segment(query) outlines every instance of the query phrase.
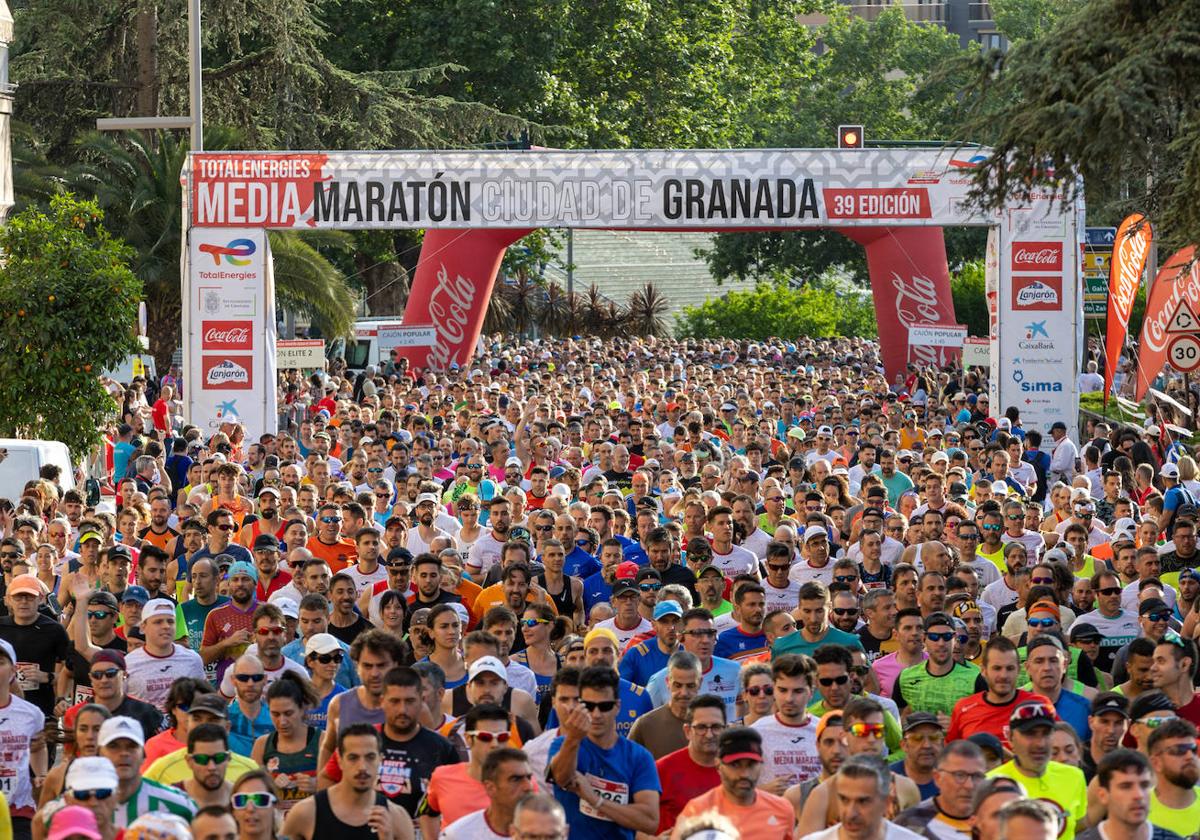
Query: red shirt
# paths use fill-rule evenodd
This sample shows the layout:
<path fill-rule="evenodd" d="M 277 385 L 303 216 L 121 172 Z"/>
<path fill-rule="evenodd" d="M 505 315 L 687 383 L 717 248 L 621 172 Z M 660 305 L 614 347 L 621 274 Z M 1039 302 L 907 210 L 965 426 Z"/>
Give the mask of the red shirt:
<path fill-rule="evenodd" d="M 261 578 L 256 585 L 256 592 L 257 600 L 261 602 L 266 602 L 271 594 L 280 589 L 290 584 L 293 578 L 290 574 L 279 569 L 274 577 L 273 577 L 265 590 Z"/>
<path fill-rule="evenodd" d="M 214 609 L 206 617 L 202 638 L 201 646 L 205 647 L 215 644 L 242 629 L 253 631 L 253 614 L 259 603 L 255 599 L 245 611 L 239 610 L 232 601 Z M 228 651 L 227 658 L 217 662 L 217 675 L 218 685 L 227 667 L 243 653 L 251 643 L 247 642 Z"/>
<path fill-rule="evenodd" d="M 682 748 L 663 757 L 656 762 L 659 778 L 663 780 L 670 779 L 670 784 L 665 784 L 660 799 L 660 820 L 658 828 L 659 834 L 673 829 L 680 813 L 688 802 L 720 785 L 720 778 L 716 767 L 704 767 L 697 764 L 691 757 L 687 748 Z"/>
<path fill-rule="evenodd" d="M 1010 745 L 1006 732 L 1012 711 L 1017 705 L 1034 700 L 1039 700 L 1053 708 L 1053 704 L 1041 694 L 1018 689 L 1013 700 L 1007 703 L 998 705 L 990 702 L 986 699 L 986 690 L 960 699 L 954 707 L 949 728 L 945 737 L 946 742 L 963 739 L 971 735 L 983 732 L 995 735 L 1007 749 Z"/>

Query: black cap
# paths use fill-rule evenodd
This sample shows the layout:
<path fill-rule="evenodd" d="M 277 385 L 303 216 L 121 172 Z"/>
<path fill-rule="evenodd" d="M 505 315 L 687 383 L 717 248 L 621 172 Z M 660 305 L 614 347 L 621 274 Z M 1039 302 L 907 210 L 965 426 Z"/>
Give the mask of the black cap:
<path fill-rule="evenodd" d="M 1056 421 L 1049 427 L 1052 431 L 1057 429 L 1065 431 L 1067 430 L 1067 425 L 1062 421 Z"/>
<path fill-rule="evenodd" d="M 398 546 L 390 550 L 386 556 L 386 561 L 388 564 L 399 562 L 411 565 L 414 557 L 410 550 L 402 546 Z"/>
<path fill-rule="evenodd" d="M 914 712 L 909 715 L 905 721 L 902 732 L 906 733 L 915 728 L 924 725 L 931 725 L 943 730 L 944 727 L 935 714 L 924 712 Z"/>
<path fill-rule="evenodd" d="M 923 627 L 926 631 L 935 626 L 947 626 L 954 628 L 954 620 L 947 612 L 938 611 L 930 614 L 924 620 Z"/>
<path fill-rule="evenodd" d="M 1098 629 L 1093 625 L 1087 622 L 1076 622 L 1072 626 L 1069 632 L 1069 638 L 1071 642 L 1082 641 L 1090 639 L 1101 639 L 1102 635 Z"/>
<path fill-rule="evenodd" d="M 1051 646 L 1060 651 L 1065 651 L 1065 647 L 1058 637 L 1049 633 L 1042 633 L 1027 643 L 1027 654 L 1031 653 L 1035 649 L 1044 646 Z"/>
<path fill-rule="evenodd" d="M 627 592 L 637 592 L 637 585 L 632 581 L 624 578 L 620 578 L 615 580 L 612 586 L 612 597 L 616 597 Z"/>
<path fill-rule="evenodd" d="M 101 605 L 108 607 L 114 611 L 118 609 L 117 599 L 113 593 L 106 591 L 94 591 L 89 596 L 87 600 L 88 606 Z"/>
<path fill-rule="evenodd" d="M 661 582 L 662 577 L 659 571 L 649 566 L 638 568 L 638 571 L 635 579 L 637 583 L 641 583 L 644 580 L 653 579 Z"/>
<path fill-rule="evenodd" d="M 949 487 L 948 494 L 951 497 L 965 497 L 968 492 L 966 485 L 960 482 L 952 482 Z"/>
<path fill-rule="evenodd" d="M 875 516 L 880 518 L 884 518 L 884 512 L 880 507 L 867 507 L 863 509 L 861 516 L 863 518 L 870 516 Z"/>
<path fill-rule="evenodd" d="M 1005 751 L 1002 743 L 996 735 L 985 732 L 980 732 L 969 736 L 967 740 L 975 744 L 982 750 L 993 753 L 998 759 L 1003 759 L 1005 755 Z"/>
<path fill-rule="evenodd" d="M 1175 711 L 1176 707 L 1164 692 L 1156 690 L 1140 694 L 1132 703 L 1129 712 L 1130 718 L 1135 721 L 1151 713 L 1159 711 Z"/>
<path fill-rule="evenodd" d="M 724 763 L 730 763 L 743 759 L 753 759 L 761 762 L 763 758 L 762 737 L 758 731 L 749 727 L 737 726 L 725 730 L 720 736 L 718 744 L 718 753 L 720 760 Z"/>
<path fill-rule="evenodd" d="M 278 551 L 281 549 L 277 538 L 270 534 L 260 534 L 254 541 L 253 546 L 253 550 L 264 550 L 268 549 Z"/>
<path fill-rule="evenodd" d="M 116 544 L 108 549 L 108 553 L 107 556 L 110 561 L 114 558 L 120 556 L 132 561 L 132 554 L 127 546 L 120 544 Z"/>
<path fill-rule="evenodd" d="M 1139 616 L 1143 616 L 1155 612 L 1170 612 L 1170 608 L 1163 599 L 1155 598 L 1149 598 L 1141 603 L 1139 607 Z"/>
<path fill-rule="evenodd" d="M 204 711 L 223 719 L 227 718 L 227 704 L 219 694 L 213 692 L 197 693 L 187 711 L 190 713 L 198 711 Z"/>
<path fill-rule="evenodd" d="M 1122 694 L 1110 691 L 1097 694 L 1091 703 L 1090 714 L 1097 715 L 1108 712 L 1115 712 L 1126 718 L 1129 718 L 1129 699 Z"/>

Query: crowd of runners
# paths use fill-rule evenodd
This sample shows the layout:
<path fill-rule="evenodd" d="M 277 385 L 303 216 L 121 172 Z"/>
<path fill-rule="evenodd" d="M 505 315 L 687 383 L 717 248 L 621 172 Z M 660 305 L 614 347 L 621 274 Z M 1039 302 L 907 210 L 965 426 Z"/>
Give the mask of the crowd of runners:
<path fill-rule="evenodd" d="M 4 599 L 0 638 L 0 840 L 410 840 L 631 840 L 658 836 L 710 840 L 1196 839 L 1200 834 L 1197 667 L 1200 608 L 1197 463 L 1174 426 L 1062 421 L 1033 428 L 1014 406 L 990 404 L 986 372 L 916 368 L 885 377 L 871 341 L 579 341 L 498 343 L 466 367 L 415 375 L 399 356 L 363 371 L 288 372 L 281 377 L 279 431 L 187 424 L 178 416 L 181 382 L 135 382 L 121 392 L 99 499 L 62 487 L 53 468 L 0 508 Z"/>

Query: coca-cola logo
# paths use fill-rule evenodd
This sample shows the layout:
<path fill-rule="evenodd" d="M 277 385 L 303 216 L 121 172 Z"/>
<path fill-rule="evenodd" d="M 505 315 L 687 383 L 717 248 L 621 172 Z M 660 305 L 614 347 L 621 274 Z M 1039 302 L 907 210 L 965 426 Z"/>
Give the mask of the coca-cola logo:
<path fill-rule="evenodd" d="M 1018 241 L 1013 243 L 1012 250 L 1012 271 L 1016 272 L 1025 271 L 1061 271 L 1063 259 L 1063 246 L 1061 242 L 1024 242 Z"/>
<path fill-rule="evenodd" d="M 429 322 L 436 328 L 436 341 L 427 353 L 427 365 L 434 370 L 446 370 L 452 361 L 459 361 L 458 356 L 467 338 L 467 328 L 476 307 L 476 284 L 470 278 L 457 274 L 452 280 L 443 262 L 437 272 L 437 284 L 431 293 L 427 309 Z"/>
<path fill-rule="evenodd" d="M 203 321 L 201 327 L 201 350 L 206 351 L 221 351 L 228 352 L 253 351 L 253 322 L 246 320 L 219 320 L 217 321 Z"/>
<path fill-rule="evenodd" d="M 1027 311 L 1062 311 L 1062 288 L 1063 282 L 1061 276 L 1013 276 L 1012 281 L 1012 306 L 1014 310 Z"/>
<path fill-rule="evenodd" d="M 949 325 L 954 323 L 953 315 L 942 312 L 934 280 L 920 275 L 913 275 L 908 282 L 898 274 L 893 273 L 891 283 L 896 293 L 894 303 L 897 319 L 905 330 L 905 340 L 907 340 L 908 330 L 916 326 L 935 326 L 943 323 Z M 941 365 L 949 361 L 950 349 L 923 345 L 909 345 L 909 360 L 921 365 Z"/>
<path fill-rule="evenodd" d="M 203 382 L 205 390 L 250 390 L 253 386 L 253 356 L 221 356 L 206 356 L 202 358 L 202 374 Z"/>
<path fill-rule="evenodd" d="M 1127 235 L 1118 235 L 1112 263 L 1113 268 L 1110 278 L 1109 298 L 1110 310 L 1122 326 L 1122 331 L 1129 320 L 1139 284 L 1148 254 L 1151 240 L 1151 227 L 1145 223 L 1138 230 Z"/>
<path fill-rule="evenodd" d="M 1158 291 L 1164 283 L 1170 291 L 1165 298 L 1155 297 L 1148 306 L 1141 340 L 1142 344 L 1141 365 L 1147 366 L 1147 350 L 1156 354 L 1165 353 L 1166 346 L 1175 335 L 1168 333 L 1171 318 L 1182 300 L 1186 299 L 1194 311 L 1200 311 L 1200 261 L 1193 262 L 1186 273 L 1177 274 L 1174 279 L 1166 280 L 1161 277 L 1154 283 L 1154 292 Z M 1172 257 L 1170 264 L 1177 266 L 1184 264 L 1194 255 L 1190 249 L 1185 249 L 1187 256 L 1182 252 Z M 1156 370 L 1163 360 L 1159 358 L 1146 370 Z"/>

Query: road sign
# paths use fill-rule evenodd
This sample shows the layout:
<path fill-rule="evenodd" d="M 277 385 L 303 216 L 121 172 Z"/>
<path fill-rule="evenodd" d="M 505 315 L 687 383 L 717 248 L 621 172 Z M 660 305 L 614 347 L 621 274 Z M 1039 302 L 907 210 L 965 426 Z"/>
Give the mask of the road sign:
<path fill-rule="evenodd" d="M 1084 271 L 1091 273 L 1108 273 L 1112 254 L 1111 251 L 1100 251 L 1088 250 L 1084 256 Z"/>
<path fill-rule="evenodd" d="M 1171 342 L 1168 348 L 1167 358 L 1171 366 L 1182 373 L 1189 373 L 1200 368 L 1200 339 L 1195 335 L 1177 335 Z"/>
<path fill-rule="evenodd" d="M 1181 298 L 1169 320 L 1166 333 L 1170 335 L 1185 335 L 1200 332 L 1200 320 L 1190 306 L 1186 298 Z"/>
<path fill-rule="evenodd" d="M 1111 252 L 1117 233 L 1117 228 L 1113 227 L 1089 227 L 1085 229 L 1085 244 L 1090 247 L 1101 248 L 1105 248 Z"/>
<path fill-rule="evenodd" d="M 1091 319 L 1104 319 L 1107 314 L 1108 288 L 1108 274 L 1084 274 L 1084 296 L 1083 309 L 1085 317 Z"/>
<path fill-rule="evenodd" d="M 325 361 L 325 342 L 321 339 L 299 339 L 295 340 L 278 340 L 276 344 L 277 360 L 277 368 L 282 369 L 323 369 Z"/>

